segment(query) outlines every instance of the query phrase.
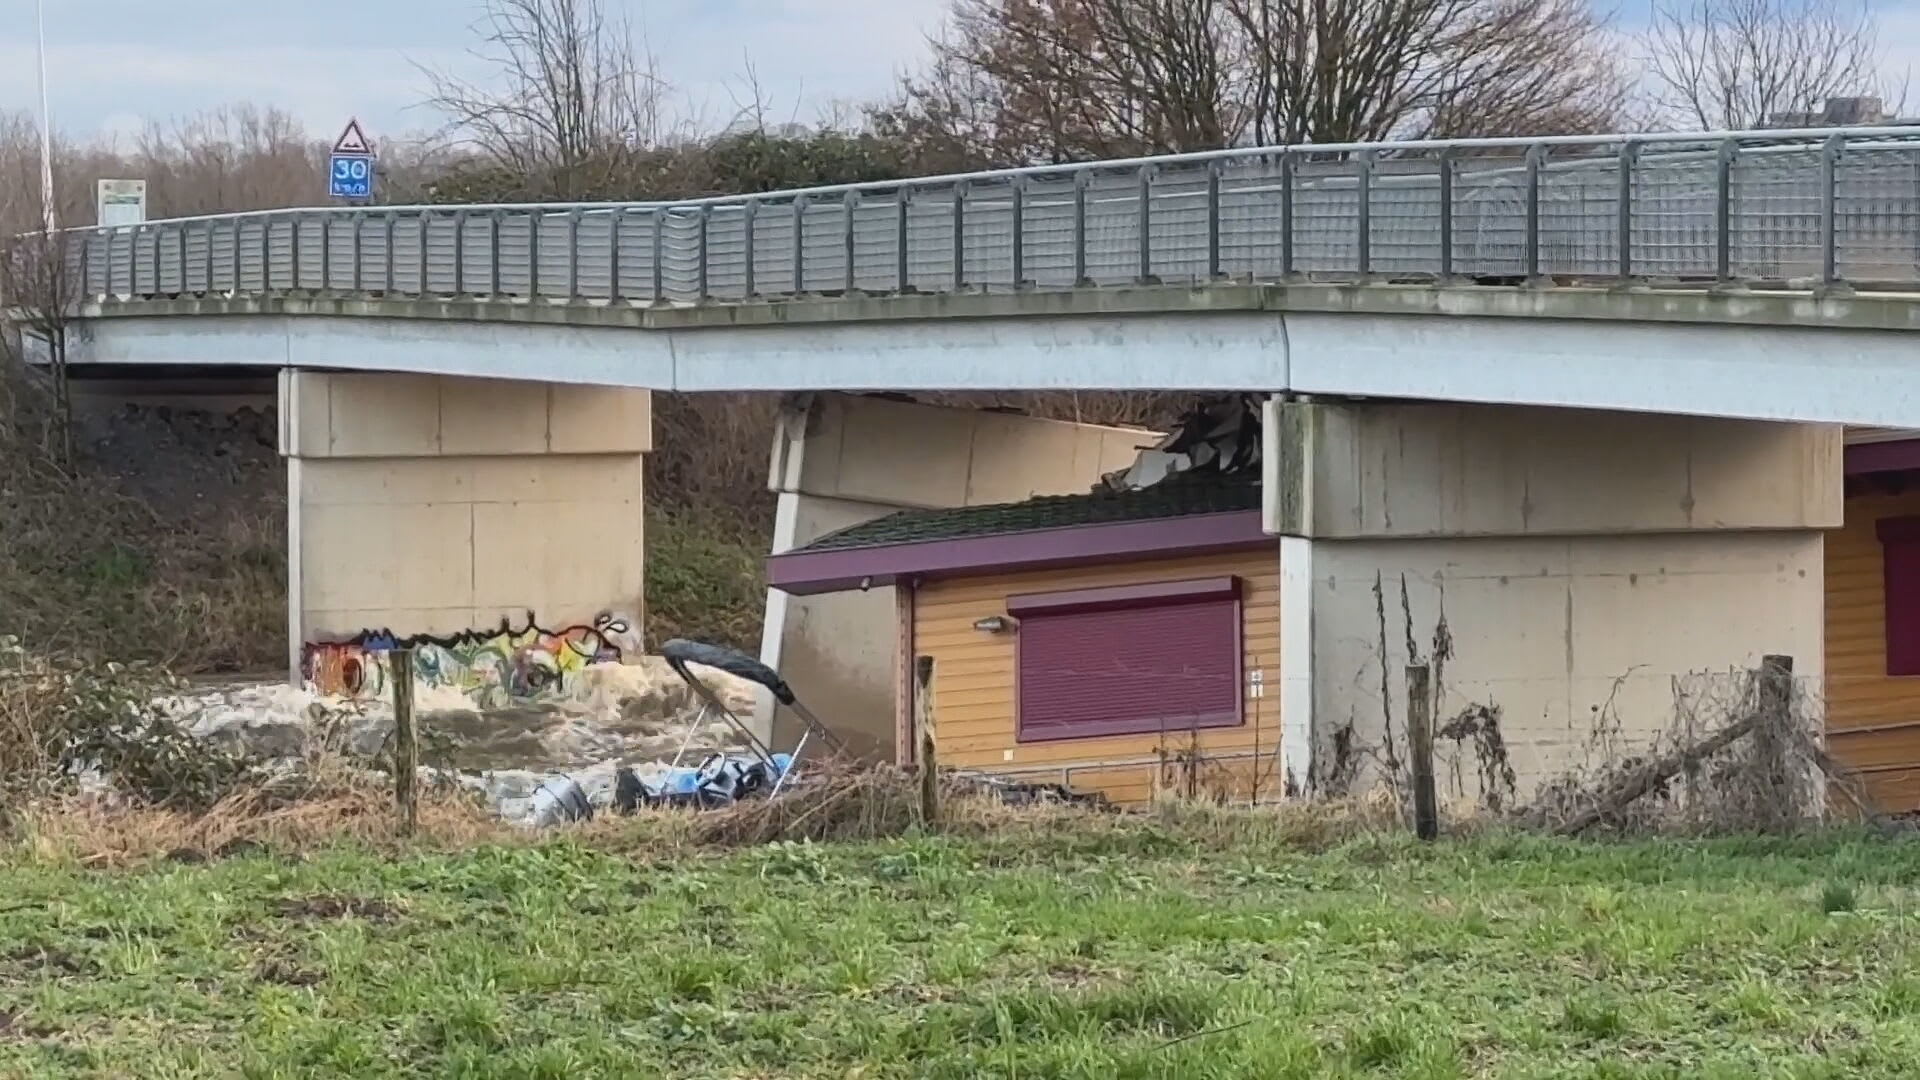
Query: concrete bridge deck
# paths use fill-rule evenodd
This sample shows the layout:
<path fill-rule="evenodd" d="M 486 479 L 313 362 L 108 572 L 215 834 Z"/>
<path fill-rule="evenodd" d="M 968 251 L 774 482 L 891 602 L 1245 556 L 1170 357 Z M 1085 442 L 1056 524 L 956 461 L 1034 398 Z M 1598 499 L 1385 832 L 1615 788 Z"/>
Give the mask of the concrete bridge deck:
<path fill-rule="evenodd" d="M 335 297 L 185 298 L 134 305 L 88 305 L 69 349 L 75 364 L 388 371 L 692 391 L 1191 388 L 1583 407 L 1920 428 L 1920 368 L 1908 330 L 1920 327 L 1920 296 L 1575 288 L 1548 289 L 1366 285 L 1222 285 L 1203 288 L 1151 287 L 1028 293 L 801 299 L 760 304 L 654 308 L 531 304 L 524 301 Z"/>

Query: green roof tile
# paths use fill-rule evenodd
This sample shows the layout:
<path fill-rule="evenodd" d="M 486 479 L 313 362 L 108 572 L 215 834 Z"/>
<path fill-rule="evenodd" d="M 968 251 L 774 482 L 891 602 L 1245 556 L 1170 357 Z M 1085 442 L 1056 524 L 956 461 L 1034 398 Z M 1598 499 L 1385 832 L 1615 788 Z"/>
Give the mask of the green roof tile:
<path fill-rule="evenodd" d="M 1084 495 L 1044 496 L 1016 503 L 933 510 L 902 511 L 828 534 L 795 550 L 811 553 L 963 539 L 973 537 L 1259 509 L 1262 501 L 1257 473 L 1230 476 L 1209 471 L 1179 474 L 1151 487 L 1135 491 L 1101 491 Z"/>

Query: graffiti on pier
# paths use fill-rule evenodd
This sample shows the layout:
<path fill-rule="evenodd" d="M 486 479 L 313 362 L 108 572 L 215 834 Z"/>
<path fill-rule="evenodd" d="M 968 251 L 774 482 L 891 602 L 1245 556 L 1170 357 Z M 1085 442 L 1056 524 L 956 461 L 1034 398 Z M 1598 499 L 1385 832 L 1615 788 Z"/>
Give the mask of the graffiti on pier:
<path fill-rule="evenodd" d="M 355 698 L 378 698 L 390 693 L 390 658 L 395 649 L 412 648 L 416 684 L 428 688 L 452 688 L 472 697 L 481 707 L 496 707 L 558 691 L 568 678 L 594 664 L 618 663 L 627 652 L 638 648 L 638 638 L 629 619 L 610 613 L 601 613 L 590 623 L 552 631 L 539 627 L 529 611 L 525 625 L 517 629 L 504 619 L 497 628 L 444 635 L 397 636 L 387 630 L 366 630 L 340 641 L 305 643 L 302 650 L 302 678 L 308 688 L 322 695 Z"/>

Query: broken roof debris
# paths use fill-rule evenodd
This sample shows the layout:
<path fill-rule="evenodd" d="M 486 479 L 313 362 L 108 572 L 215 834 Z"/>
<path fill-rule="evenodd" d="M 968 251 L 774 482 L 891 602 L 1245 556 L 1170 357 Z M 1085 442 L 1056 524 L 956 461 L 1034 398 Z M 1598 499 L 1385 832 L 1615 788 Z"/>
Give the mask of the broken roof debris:
<path fill-rule="evenodd" d="M 1097 490 L 1138 491 L 1161 483 L 1173 476 L 1205 470 L 1231 476 L 1248 476 L 1260 468 L 1262 442 L 1259 399 L 1253 395 L 1241 394 L 1204 401 L 1184 415 L 1159 442 L 1140 451 L 1131 467 L 1105 475 Z"/>

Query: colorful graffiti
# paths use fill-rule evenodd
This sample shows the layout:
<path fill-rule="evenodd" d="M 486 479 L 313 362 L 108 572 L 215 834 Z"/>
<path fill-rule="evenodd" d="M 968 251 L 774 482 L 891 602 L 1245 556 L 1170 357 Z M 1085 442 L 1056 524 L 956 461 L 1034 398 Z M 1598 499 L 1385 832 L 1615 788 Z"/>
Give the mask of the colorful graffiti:
<path fill-rule="evenodd" d="M 382 697 L 391 691 L 390 662 L 394 649 L 412 648 L 416 685 L 431 688 L 451 688 L 466 694 L 483 707 L 495 707 L 537 698 L 563 688 L 567 679 L 594 664 L 618 663 L 627 652 L 638 649 L 638 639 L 630 619 L 604 611 L 588 625 L 574 625 L 555 631 L 540 628 L 529 611 L 525 626 L 516 629 L 505 619 L 496 629 L 468 631 L 449 636 L 425 635 L 399 637 L 387 630 L 366 630 L 342 641 L 305 643 L 302 650 L 302 678 L 307 688 L 322 695 L 363 699 Z"/>

